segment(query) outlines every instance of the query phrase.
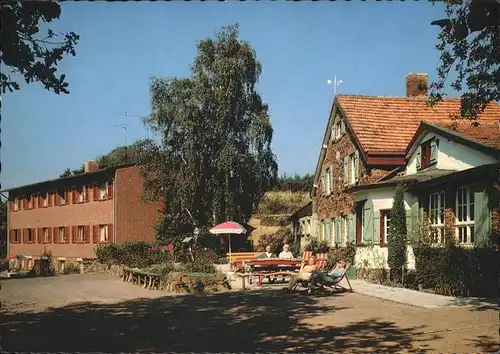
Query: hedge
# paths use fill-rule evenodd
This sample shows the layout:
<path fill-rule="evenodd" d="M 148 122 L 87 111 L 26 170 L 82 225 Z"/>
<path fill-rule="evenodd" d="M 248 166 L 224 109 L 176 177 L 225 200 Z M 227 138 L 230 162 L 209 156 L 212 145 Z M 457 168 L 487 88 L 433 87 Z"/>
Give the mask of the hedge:
<path fill-rule="evenodd" d="M 155 265 L 161 264 L 165 265 L 172 264 L 168 269 L 173 268 L 174 258 L 170 255 L 168 251 L 163 251 L 156 247 L 145 242 L 131 242 L 119 245 L 109 244 L 99 245 L 96 249 L 96 254 L 99 261 L 104 264 L 111 264 L 124 265 L 133 268 L 146 268 Z M 193 250 L 194 256 L 194 262 L 187 253 L 184 257 L 179 257 L 179 260 L 182 261 L 184 269 L 189 272 L 216 273 L 216 269 L 214 265 L 219 257 L 215 251 L 208 249 L 196 248 Z"/>
<path fill-rule="evenodd" d="M 422 245 L 414 248 L 415 262 L 416 269 L 415 274 L 415 281 L 424 288 L 429 289 L 434 289 L 436 293 L 444 295 L 457 296 L 468 296 L 497 297 L 499 289 L 499 274 L 500 256 L 499 251 L 492 248 L 467 248 L 452 246 L 442 248 Z"/>

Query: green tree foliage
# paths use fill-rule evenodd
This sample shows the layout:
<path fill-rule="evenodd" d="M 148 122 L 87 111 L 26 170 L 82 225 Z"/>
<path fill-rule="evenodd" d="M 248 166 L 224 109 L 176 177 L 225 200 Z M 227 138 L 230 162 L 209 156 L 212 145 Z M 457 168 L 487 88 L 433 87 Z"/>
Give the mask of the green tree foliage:
<path fill-rule="evenodd" d="M 307 174 L 303 176 L 296 174 L 293 176 L 288 176 L 286 173 L 279 177 L 276 185 L 273 190 L 289 190 L 294 192 L 303 191 L 310 191 L 312 187 L 314 176 L 310 174 Z"/>
<path fill-rule="evenodd" d="M 458 0 L 447 0 L 446 5 L 446 18 L 431 23 L 440 26 L 439 43 L 436 47 L 441 53 L 437 80 L 431 86 L 431 103 L 441 101 L 444 95 L 443 91 L 449 74 L 454 70 L 457 74 L 456 79 L 450 85 L 457 91 L 463 91 L 461 109 L 461 116 L 475 118 L 479 112 L 483 110 L 486 104 L 491 101 L 500 101 L 500 2 L 496 0 L 487 1 L 483 0 L 464 1 Z"/>
<path fill-rule="evenodd" d="M 149 139 L 142 139 L 144 140 L 139 140 L 132 144 L 127 146 L 119 146 L 108 153 L 97 157 L 96 161 L 100 168 L 107 168 L 122 165 L 139 163 L 141 154 L 144 148 L 154 143 Z M 65 177 L 72 176 L 84 173 L 84 166 L 76 169 L 67 168 L 59 177 Z"/>
<path fill-rule="evenodd" d="M 59 175 L 60 178 L 65 177 L 73 176 L 81 174 L 85 173 L 84 172 L 84 167 L 82 166 L 81 168 L 73 169 L 67 168 L 63 173 Z"/>
<path fill-rule="evenodd" d="M 388 236 L 388 264 L 391 270 L 391 278 L 396 281 L 401 280 L 401 269 L 406 263 L 407 230 L 406 219 L 406 213 L 404 203 L 404 189 L 402 186 L 398 186 L 396 190 L 391 213 L 391 221 Z"/>
<path fill-rule="evenodd" d="M 139 140 L 132 144 L 127 146 L 120 146 L 114 149 L 110 152 L 104 155 L 99 156 L 96 160 L 100 167 L 101 168 L 105 168 L 122 165 L 129 164 L 134 164 L 139 163 L 140 159 L 140 155 L 143 148 L 153 143 L 151 139 L 146 139 L 142 140 Z"/>
<path fill-rule="evenodd" d="M 273 187 L 277 177 L 277 163 L 271 148 L 273 131 L 266 106 L 255 88 L 262 69 L 251 46 L 238 38 L 238 25 L 222 28 L 215 39 L 210 38 L 197 42 L 197 54 L 191 67 L 191 75 L 187 78 L 154 78 L 150 85 L 152 113 L 144 122 L 159 135 L 161 141 L 158 145 L 151 142 L 143 144 L 142 172 L 145 178 L 145 194 L 148 199 L 157 200 L 163 198 L 167 201 L 161 229 L 160 242 L 177 239 L 192 231 L 195 225 L 201 230 L 223 221 L 232 220 L 246 223 L 265 192 Z"/>
<path fill-rule="evenodd" d="M 39 36 L 40 27 L 44 26 L 60 16 L 61 12 L 60 6 L 57 2 L 49 1 L 2 1 L 0 6 L 2 23 L 1 27 L 1 63 L 9 69 L 10 73 L 22 75 L 27 84 L 39 80 L 47 90 L 51 90 L 57 93 L 69 93 L 68 84 L 65 80 L 65 75 L 56 76 L 57 66 L 64 56 L 68 54 L 75 56 L 75 47 L 80 37 L 73 32 L 56 34 L 49 28 L 46 36 Z M 20 89 L 19 84 L 5 72 L 0 73 L 0 85 L 3 93 Z"/>

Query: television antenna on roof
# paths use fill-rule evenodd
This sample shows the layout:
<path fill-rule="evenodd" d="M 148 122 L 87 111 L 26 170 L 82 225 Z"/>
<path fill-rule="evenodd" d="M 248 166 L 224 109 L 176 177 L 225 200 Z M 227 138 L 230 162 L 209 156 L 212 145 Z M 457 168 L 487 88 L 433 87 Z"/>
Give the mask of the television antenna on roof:
<path fill-rule="evenodd" d="M 338 77 L 334 76 L 334 80 L 333 81 L 331 80 L 327 80 L 327 84 L 329 85 L 333 84 L 334 88 L 334 95 L 336 94 L 337 86 L 341 84 L 342 82 L 343 84 L 343 80 L 337 80 L 337 78 Z"/>

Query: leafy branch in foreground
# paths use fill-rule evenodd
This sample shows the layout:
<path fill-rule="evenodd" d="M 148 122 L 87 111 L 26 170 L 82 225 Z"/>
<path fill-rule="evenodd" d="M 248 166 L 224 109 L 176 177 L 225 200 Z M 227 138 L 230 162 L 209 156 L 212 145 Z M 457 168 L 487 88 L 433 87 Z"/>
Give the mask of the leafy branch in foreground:
<path fill-rule="evenodd" d="M 62 93 L 69 94 L 68 84 L 65 80 L 65 74 L 57 75 L 57 66 L 66 54 L 76 55 L 75 46 L 80 38 L 75 32 L 63 33 L 56 33 L 49 29 L 46 36 L 39 36 L 41 22 L 46 24 L 59 17 L 61 13 L 60 5 L 56 2 L 50 1 L 2 1 L 0 6 L 2 24 L 1 25 L 1 62 L 9 69 L 11 74 L 17 74 L 22 75 L 27 84 L 37 81 L 41 82 L 47 90 L 51 90 L 58 94 Z M 0 86 L 3 93 L 21 89 L 17 81 L 3 71 L 0 75 Z"/>
<path fill-rule="evenodd" d="M 488 102 L 500 101 L 500 1 L 496 0 L 487 1 L 475 0 L 470 1 L 448 0 L 446 4 L 446 18 L 434 21 L 430 24 L 442 27 L 439 36 L 440 43 L 435 46 L 441 53 L 437 80 L 431 84 L 430 104 L 433 104 L 442 100 L 445 95 L 443 91 L 450 72 L 456 71 L 457 77 L 451 83 L 452 88 L 457 91 L 465 90 L 461 96 L 461 116 L 475 119 L 480 112 L 484 110 Z M 435 2 L 443 2 L 436 0 L 431 0 Z"/>

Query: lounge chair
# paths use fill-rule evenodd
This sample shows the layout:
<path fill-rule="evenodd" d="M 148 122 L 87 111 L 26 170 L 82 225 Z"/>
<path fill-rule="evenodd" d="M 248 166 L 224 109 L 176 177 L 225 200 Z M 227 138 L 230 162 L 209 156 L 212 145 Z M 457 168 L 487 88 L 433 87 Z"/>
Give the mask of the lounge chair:
<path fill-rule="evenodd" d="M 351 293 L 353 290 L 348 277 L 347 272 L 351 264 L 347 262 L 345 270 L 342 276 L 334 279 L 334 282 L 326 282 L 321 279 L 316 279 L 318 280 L 312 281 L 308 280 L 308 281 L 301 280 L 297 281 L 295 285 L 289 291 L 294 291 L 298 286 L 299 284 L 304 287 L 308 289 L 308 293 L 311 293 L 316 290 L 325 290 L 325 288 L 329 288 L 333 290 L 349 290 Z M 340 285 L 340 282 L 345 278 L 350 288 L 348 289 Z"/>

